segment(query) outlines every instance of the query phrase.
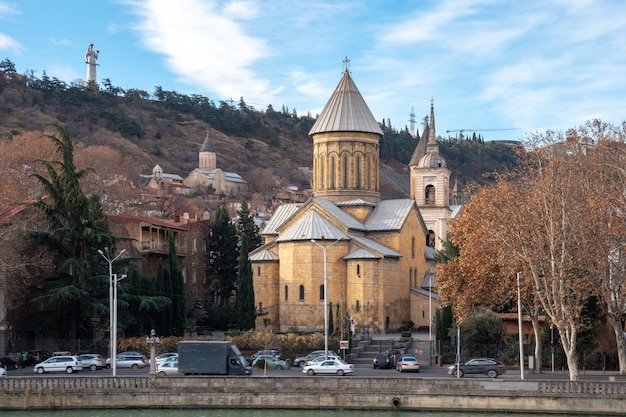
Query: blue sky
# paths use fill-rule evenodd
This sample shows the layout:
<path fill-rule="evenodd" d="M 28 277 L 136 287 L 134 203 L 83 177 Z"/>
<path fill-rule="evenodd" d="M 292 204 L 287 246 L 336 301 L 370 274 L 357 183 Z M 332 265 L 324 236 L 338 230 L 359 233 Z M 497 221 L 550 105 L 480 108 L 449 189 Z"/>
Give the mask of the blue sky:
<path fill-rule="evenodd" d="M 153 94 L 155 86 L 185 94 L 200 94 L 216 102 L 243 99 L 257 109 L 265 109 L 270 102 L 277 110 L 284 105 L 302 114 L 318 115 L 339 82 L 347 55 L 351 75 L 377 120 L 389 119 L 395 128 L 409 127 L 412 108 L 421 134 L 423 117 L 428 114 L 432 97 L 435 106 L 437 134 L 446 135 L 446 129 L 491 129 L 480 132 L 487 139 L 524 139 L 528 133 L 574 128 L 595 117 L 617 125 L 626 119 L 626 14 L 624 1 L 560 0 L 497 1 L 481 0 L 402 1 L 398 0 L 221 1 L 203 0 L 62 0 L 0 0 L 0 59 L 10 58 L 20 74 L 32 69 L 39 78 L 43 71 L 68 83 L 86 78 L 85 50 L 90 42 L 99 50 L 97 81 L 109 78 L 115 87 L 141 89 Z"/>

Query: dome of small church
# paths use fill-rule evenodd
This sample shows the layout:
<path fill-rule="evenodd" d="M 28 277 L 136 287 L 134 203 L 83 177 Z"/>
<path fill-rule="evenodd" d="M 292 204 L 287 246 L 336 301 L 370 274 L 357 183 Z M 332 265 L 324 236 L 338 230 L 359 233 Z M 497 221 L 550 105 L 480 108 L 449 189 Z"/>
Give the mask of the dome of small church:
<path fill-rule="evenodd" d="M 429 152 L 424 155 L 418 164 L 418 168 L 447 168 L 447 163 L 444 157 L 438 152 Z"/>

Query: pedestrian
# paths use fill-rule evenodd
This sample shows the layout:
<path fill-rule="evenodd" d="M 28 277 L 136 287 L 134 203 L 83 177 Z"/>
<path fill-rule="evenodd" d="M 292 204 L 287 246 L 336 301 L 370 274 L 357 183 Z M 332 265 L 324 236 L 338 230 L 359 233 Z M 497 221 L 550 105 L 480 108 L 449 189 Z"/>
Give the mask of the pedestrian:
<path fill-rule="evenodd" d="M 25 368 L 27 359 L 27 353 L 25 352 L 23 352 L 20 359 L 22 368 Z"/>

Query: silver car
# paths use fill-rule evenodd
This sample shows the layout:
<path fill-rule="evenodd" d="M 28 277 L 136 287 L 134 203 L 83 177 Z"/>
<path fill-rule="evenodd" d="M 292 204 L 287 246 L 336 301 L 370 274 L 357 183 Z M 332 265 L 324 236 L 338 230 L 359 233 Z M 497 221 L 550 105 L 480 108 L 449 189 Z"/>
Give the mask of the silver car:
<path fill-rule="evenodd" d="M 82 362 L 78 356 L 55 356 L 35 365 L 33 369 L 36 373 L 42 374 L 46 372 L 65 372 L 69 374 L 83 370 Z"/>
<path fill-rule="evenodd" d="M 81 354 L 79 357 L 82 363 L 84 368 L 87 368 L 93 371 L 99 370 L 106 367 L 106 359 L 102 355 L 96 354 Z"/>
<path fill-rule="evenodd" d="M 134 353 L 122 353 L 116 356 L 116 368 L 127 368 L 140 369 L 149 366 L 149 361 L 144 355 L 133 352 Z"/>

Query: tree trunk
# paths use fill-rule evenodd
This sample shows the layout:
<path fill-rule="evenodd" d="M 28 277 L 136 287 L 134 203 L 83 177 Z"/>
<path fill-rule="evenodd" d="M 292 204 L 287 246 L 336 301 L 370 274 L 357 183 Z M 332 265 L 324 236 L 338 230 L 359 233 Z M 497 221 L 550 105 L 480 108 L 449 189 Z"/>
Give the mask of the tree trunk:
<path fill-rule="evenodd" d="M 577 332 L 575 326 L 560 327 L 557 325 L 561 339 L 562 345 L 566 356 L 570 379 L 570 381 L 578 381 L 578 373 L 576 344 Z"/>
<path fill-rule="evenodd" d="M 534 353 L 535 357 L 535 368 L 534 373 L 542 373 L 542 349 L 541 330 L 539 325 L 538 314 L 531 314 L 530 317 L 532 322 L 533 330 L 535 341 L 535 349 Z"/>
<path fill-rule="evenodd" d="M 626 335 L 620 320 L 615 318 L 611 316 L 607 316 L 609 321 L 612 325 L 615 333 L 619 364 L 620 371 L 620 375 L 626 375 Z"/>

